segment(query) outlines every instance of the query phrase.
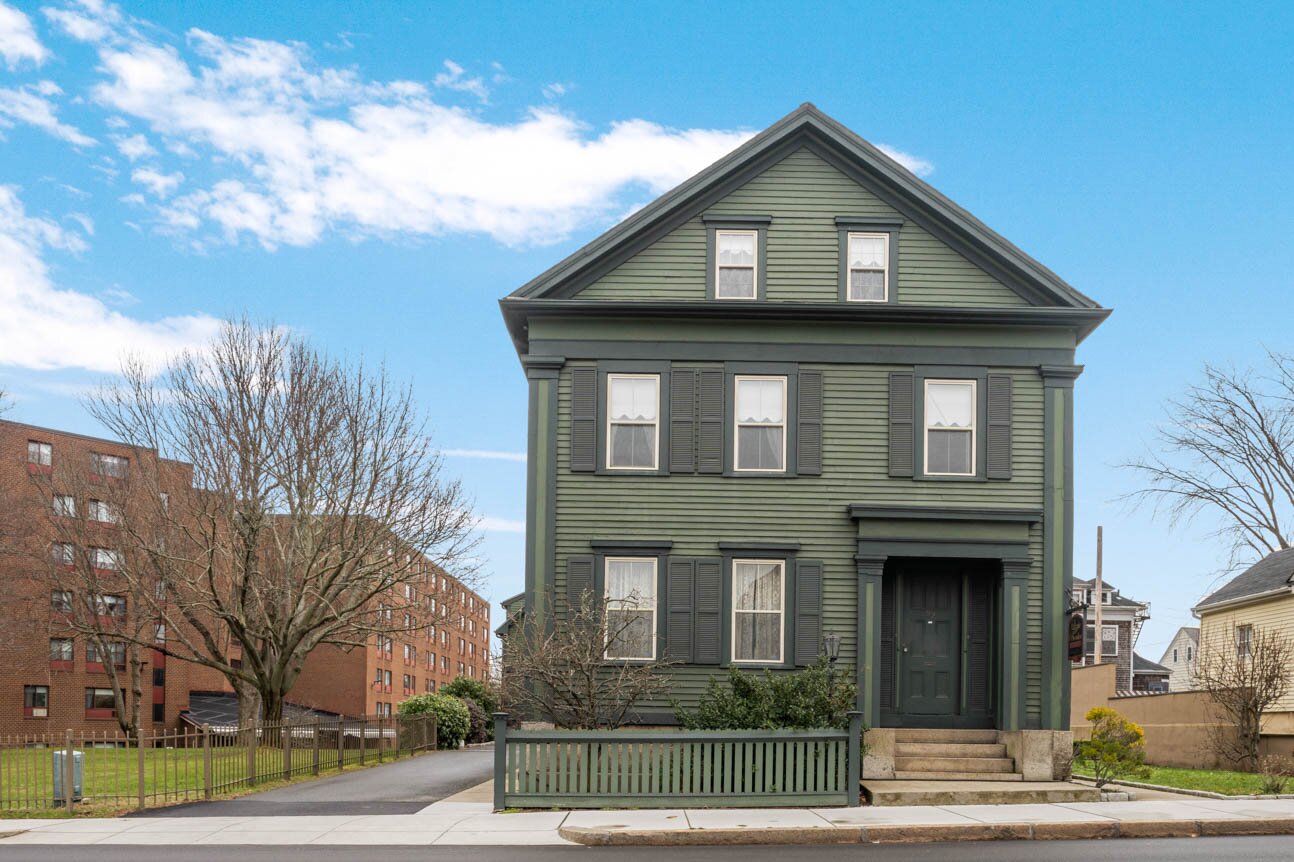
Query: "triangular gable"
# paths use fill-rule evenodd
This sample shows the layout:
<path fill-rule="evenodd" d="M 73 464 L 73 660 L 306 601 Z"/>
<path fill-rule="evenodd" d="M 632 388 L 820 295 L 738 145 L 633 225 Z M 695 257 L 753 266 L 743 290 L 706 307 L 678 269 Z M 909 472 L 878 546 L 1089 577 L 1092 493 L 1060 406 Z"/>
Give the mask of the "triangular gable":
<path fill-rule="evenodd" d="M 605 233 L 513 293 L 509 299 L 563 299 L 571 297 L 636 254 L 692 219 L 798 149 L 808 148 L 875 194 L 975 265 L 1035 306 L 1096 309 L 1094 302 L 868 142 L 806 103 L 726 156 Z"/>

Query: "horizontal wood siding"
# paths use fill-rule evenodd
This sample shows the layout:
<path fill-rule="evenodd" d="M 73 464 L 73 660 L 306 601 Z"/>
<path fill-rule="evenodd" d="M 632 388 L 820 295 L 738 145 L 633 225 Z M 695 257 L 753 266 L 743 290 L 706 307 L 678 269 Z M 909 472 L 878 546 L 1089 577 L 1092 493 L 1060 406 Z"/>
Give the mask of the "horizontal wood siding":
<path fill-rule="evenodd" d="M 772 215 L 767 241 L 767 302 L 834 302 L 838 300 L 839 233 L 834 220 L 837 215 L 892 217 L 899 215 L 893 208 L 808 150 L 794 152 L 711 208 L 712 213 Z M 898 301 L 909 304 L 964 306 L 1025 306 L 1028 302 L 909 219 L 901 229 L 899 244 Z M 579 293 L 582 299 L 662 300 L 697 301 L 706 300 L 706 229 L 700 218 L 695 217 Z"/>
<path fill-rule="evenodd" d="M 1255 639 L 1264 631 L 1277 631 L 1288 637 L 1294 632 L 1294 596 L 1287 595 L 1244 606 L 1204 613 L 1200 617 L 1200 638 L 1198 662 L 1205 663 L 1224 650 L 1233 658 L 1235 654 L 1234 626 L 1252 625 Z M 1286 695 L 1271 708 L 1270 712 L 1294 711 L 1294 683 Z M 1289 671 L 1294 677 L 1294 667 Z"/>
<path fill-rule="evenodd" d="M 717 541 L 794 541 L 800 543 L 799 558 L 824 561 L 822 629 L 842 634 L 841 665 L 852 665 L 856 657 L 857 578 L 854 560 L 857 530 L 846 509 L 849 504 L 862 502 L 875 505 L 957 505 L 1041 509 L 1043 494 L 1043 387 L 1036 369 L 994 368 L 991 373 L 1011 374 L 1014 393 L 1013 478 L 1000 482 L 938 482 L 888 477 L 886 425 L 889 374 L 900 366 L 801 364 L 801 370 L 820 371 L 823 376 L 822 475 L 789 479 L 683 475 L 663 476 L 584 475 L 569 472 L 570 438 L 571 366 L 592 364 L 574 361 L 563 368 L 559 383 L 559 415 L 557 445 L 555 595 L 564 596 L 566 558 L 590 553 L 590 539 L 670 539 L 679 556 L 718 556 Z M 1040 525 L 1030 534 L 1030 554 L 1035 559 L 1028 592 L 1027 714 L 1039 716 L 1041 683 L 1042 542 Z M 693 704 L 711 676 L 725 674 L 722 668 L 685 666 L 672 670 L 676 683 L 670 694 Z M 690 361 L 687 367 L 720 367 Z M 667 708 L 668 697 L 653 705 Z"/>

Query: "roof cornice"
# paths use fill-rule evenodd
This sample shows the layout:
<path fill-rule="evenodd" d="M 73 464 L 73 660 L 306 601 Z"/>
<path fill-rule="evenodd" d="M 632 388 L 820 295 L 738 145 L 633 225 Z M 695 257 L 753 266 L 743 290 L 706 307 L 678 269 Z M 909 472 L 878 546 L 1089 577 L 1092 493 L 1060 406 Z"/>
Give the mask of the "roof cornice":
<path fill-rule="evenodd" d="M 964 307 L 885 304 L 801 303 L 733 303 L 714 301 L 623 301 L 560 299 L 532 299 L 509 297 L 500 300 L 500 306 L 518 352 L 524 354 L 528 352 L 527 320 L 531 317 L 573 317 L 836 322 L 973 326 L 1066 328 L 1075 330 L 1079 342 L 1110 314 L 1110 309 L 1059 307 Z"/>
<path fill-rule="evenodd" d="M 1198 604 L 1192 608 L 1192 614 L 1198 617 L 1202 613 L 1212 612 L 1229 609 L 1285 596 L 1294 596 L 1294 585 L 1286 585 L 1278 588 L 1215 602 Z"/>

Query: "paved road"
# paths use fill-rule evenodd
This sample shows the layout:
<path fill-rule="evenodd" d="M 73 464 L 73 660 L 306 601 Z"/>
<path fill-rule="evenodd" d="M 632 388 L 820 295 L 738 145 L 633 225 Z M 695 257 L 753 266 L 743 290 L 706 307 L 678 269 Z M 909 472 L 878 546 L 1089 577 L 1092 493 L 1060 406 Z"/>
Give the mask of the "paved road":
<path fill-rule="evenodd" d="M 381 766 L 346 771 L 316 780 L 235 799 L 195 803 L 148 811 L 136 816 L 157 817 L 402 814 L 415 813 L 433 802 L 490 779 L 492 773 L 493 747 L 482 747 L 431 753 Z"/>
<path fill-rule="evenodd" d="M 476 862 L 513 862 L 523 855 L 527 862 L 783 862 L 943 862 L 1039 862 L 1091 862 L 1095 859 L 1117 858 L 1122 862 L 1212 862 L 1227 858 L 1256 862 L 1289 862 L 1291 839 L 1287 836 L 1266 837 L 1151 840 L 976 842 L 921 845 L 706 847 L 681 848 L 500 846 L 488 847 L 443 847 L 255 846 L 190 846 L 178 851 L 173 847 L 115 845 L 75 846 L 0 846 L 0 860 L 32 860 L 36 862 L 165 862 L 225 862 L 236 857 L 241 862 L 353 862 L 357 859 L 381 858 L 385 862 L 461 862 L 467 853 Z"/>

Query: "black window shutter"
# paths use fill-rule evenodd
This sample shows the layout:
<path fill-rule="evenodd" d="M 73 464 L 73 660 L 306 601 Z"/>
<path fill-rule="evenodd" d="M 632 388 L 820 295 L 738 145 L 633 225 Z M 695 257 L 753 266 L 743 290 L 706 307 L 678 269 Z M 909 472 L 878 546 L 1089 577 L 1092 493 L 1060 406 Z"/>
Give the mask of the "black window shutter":
<path fill-rule="evenodd" d="M 889 375 L 889 475 L 896 477 L 910 477 L 914 475 L 914 447 L 915 439 L 914 416 L 914 375 L 910 373 L 896 373 Z"/>
<path fill-rule="evenodd" d="M 1008 375 L 988 375 L 987 380 L 987 438 L 986 477 L 990 479 L 1010 479 L 1012 474 L 1012 378 Z"/>
<path fill-rule="evenodd" d="M 721 659 L 722 601 L 721 558 L 699 558 L 695 560 L 695 596 L 693 658 L 694 663 L 718 665 Z"/>
<path fill-rule="evenodd" d="M 595 601 L 594 590 L 594 557 L 589 555 L 567 557 L 566 574 L 566 589 L 568 617 L 580 612 L 586 601 Z M 590 598 L 585 597 L 586 592 Z"/>
<path fill-rule="evenodd" d="M 597 434 L 597 369 L 588 367 L 572 368 L 571 434 L 570 445 L 570 469 L 574 472 L 594 472 L 596 464 Z"/>
<path fill-rule="evenodd" d="M 821 623 L 822 607 L 823 565 L 821 561 L 801 560 L 796 562 L 795 587 L 794 664 L 801 666 L 811 665 L 817 660 L 821 652 L 822 627 Z"/>
<path fill-rule="evenodd" d="M 697 408 L 698 421 L 697 472 L 705 474 L 723 473 L 724 445 L 724 411 L 725 383 L 723 370 L 707 370 L 699 372 Z"/>
<path fill-rule="evenodd" d="M 797 474 L 802 475 L 820 475 L 822 471 L 822 402 L 823 376 L 821 372 L 800 372 L 798 376 L 797 415 Z"/>
<path fill-rule="evenodd" d="M 895 636 L 896 632 L 894 582 L 892 578 L 882 578 L 882 585 L 879 669 L 880 708 L 885 709 L 895 709 L 895 655 L 896 651 Z"/>
<path fill-rule="evenodd" d="M 696 411 L 697 369 L 673 368 L 670 374 L 670 387 L 669 470 L 673 473 L 693 473 L 696 469 Z"/>
<path fill-rule="evenodd" d="M 670 557 L 667 566 L 667 610 L 666 629 L 667 659 L 688 664 L 693 661 L 693 629 L 694 585 L 696 561 L 692 559 Z"/>

